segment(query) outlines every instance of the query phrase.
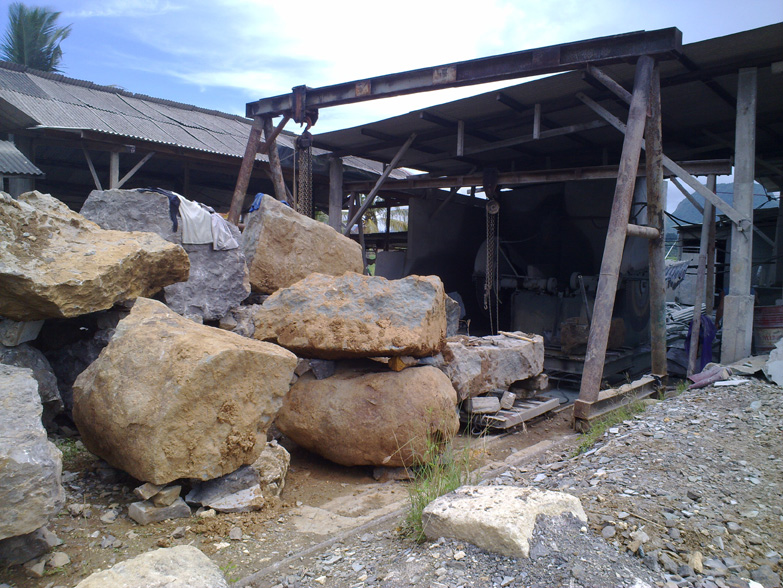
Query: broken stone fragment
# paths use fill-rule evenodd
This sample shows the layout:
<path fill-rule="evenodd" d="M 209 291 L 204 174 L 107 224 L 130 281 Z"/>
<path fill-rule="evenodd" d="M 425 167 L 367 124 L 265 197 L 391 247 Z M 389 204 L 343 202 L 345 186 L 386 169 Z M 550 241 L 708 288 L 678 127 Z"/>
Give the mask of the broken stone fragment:
<path fill-rule="evenodd" d="M 464 486 L 431 502 L 423 511 L 424 533 L 432 540 L 442 537 L 468 542 L 490 552 L 510 557 L 529 557 L 531 540 L 537 517 L 541 515 L 552 516 L 571 515 L 584 522 L 588 521 L 578 497 L 564 493 L 527 488 L 504 486 Z"/>
<path fill-rule="evenodd" d="M 28 322 L 13 321 L 13 320 L 0 317 L 0 344 L 4 345 L 8 347 L 13 347 L 36 339 L 45 321 L 41 320 Z"/>
<path fill-rule="evenodd" d="M 172 588 L 228 588 L 228 584 L 217 565 L 195 547 L 185 545 L 154 550 L 117 564 L 106 570 L 95 573 L 80 582 L 75 588 L 104 588 L 108 587 L 137 588 L 161 587 Z"/>
<path fill-rule="evenodd" d="M 416 357 L 426 357 L 439 351 L 444 340 L 446 329 L 445 309 L 443 285 L 437 276 L 411 276 L 398 280 L 390 280 L 380 277 L 346 273 L 338 277 L 321 274 L 314 274 L 270 296 L 255 313 L 255 338 L 276 342 L 302 356 L 327 359 L 408 355 Z"/>
<path fill-rule="evenodd" d="M 15 536 L 0 540 L 0 565 L 5 566 L 18 565 L 23 564 L 50 551 L 50 549 L 63 543 L 55 534 L 50 531 L 45 527 L 41 528 L 27 534 Z"/>
<path fill-rule="evenodd" d="M 293 354 L 280 347 L 246 338 L 215 328 L 199 325 L 174 313 L 161 303 L 147 299 L 138 299 L 127 317 L 120 322 L 110 342 L 98 358 L 79 377 L 74 385 L 74 419 L 88 450 L 138 479 L 162 485 L 181 478 L 213 479 L 255 461 L 266 443 L 266 430 L 280 406 L 289 386 L 297 360 Z"/>
<path fill-rule="evenodd" d="M 56 378 L 51 365 L 42 352 L 26 343 L 11 347 L 0 345 L 0 364 L 11 365 L 31 369 L 38 386 L 38 393 L 43 407 L 42 422 L 47 429 L 53 428 L 53 419 L 64 410 L 64 405 L 59 392 Z"/>
<path fill-rule="evenodd" d="M 285 481 L 291 460 L 289 452 L 283 447 L 273 440 L 268 442 L 256 461 L 250 466 L 257 471 L 259 475 L 261 489 L 265 497 L 280 496 L 285 486 Z"/>
<path fill-rule="evenodd" d="M 165 506 L 156 506 L 150 501 L 142 501 L 131 503 L 128 508 L 128 516 L 139 524 L 144 525 L 165 520 L 176 518 L 183 518 L 191 516 L 191 510 L 183 500 L 178 497 L 171 505 Z"/>
<path fill-rule="evenodd" d="M 62 468 L 61 453 L 47 438 L 46 432 L 41 422 L 42 407 L 32 370 L 0 364 L 0 451 L 0 540 L 16 536 L 29 534 L 46 525 L 51 517 L 55 516 L 64 505 L 65 493 L 60 481 Z"/>
<path fill-rule="evenodd" d="M 155 495 L 163 489 L 163 486 L 147 482 L 135 488 L 133 492 L 136 496 L 142 500 L 149 500 Z"/>
<path fill-rule="evenodd" d="M 151 500 L 155 506 L 162 507 L 172 505 L 180 496 L 182 488 L 180 485 L 175 485 L 171 486 L 167 486 L 153 496 Z"/>
<path fill-rule="evenodd" d="M 480 337 L 458 336 L 447 340 L 437 365 L 450 379 L 461 400 L 489 392 L 496 389 L 507 390 L 513 383 L 539 375 L 543 371 L 544 353 L 543 337 L 536 335 L 526 335 L 519 333 L 530 341 L 503 335 Z"/>
<path fill-rule="evenodd" d="M 348 272 L 363 273 L 364 267 L 361 245 L 349 238 L 342 235 L 326 224 L 304 216 L 271 197 L 264 197 L 258 210 L 249 214 L 243 234 L 245 252 L 252 290 L 261 293 L 272 293 L 279 289 L 288 287 L 314 272 L 336 276 Z"/>
<path fill-rule="evenodd" d="M 219 478 L 196 484 L 186 497 L 187 502 L 197 504 L 208 507 L 220 512 L 247 512 L 262 509 L 265 503 L 265 499 L 260 484 L 260 477 L 257 470 L 249 466 L 244 466 L 235 471 Z"/>
<path fill-rule="evenodd" d="M 425 366 L 392 373 L 374 362 L 347 362 L 339 366 L 334 376 L 318 381 L 309 373 L 301 377 L 288 393 L 276 420 L 277 427 L 297 444 L 332 461 L 346 466 L 363 465 L 396 467 L 409 466 L 435 458 L 430 451 L 432 444 L 448 440 L 456 433 L 459 424 L 456 412 L 456 394 L 447 377 L 435 368 Z"/>
<path fill-rule="evenodd" d="M 0 192 L 0 232 L 9 237 L 0 240 L 0 315 L 18 321 L 31 321 L 60 317 L 73 317 L 109 308 L 120 301 L 154 294 L 167 285 L 188 279 L 189 259 L 184 249 L 150 233 L 113 231 L 105 231 L 51 196 L 35 192 L 22 194 L 17 201 Z"/>

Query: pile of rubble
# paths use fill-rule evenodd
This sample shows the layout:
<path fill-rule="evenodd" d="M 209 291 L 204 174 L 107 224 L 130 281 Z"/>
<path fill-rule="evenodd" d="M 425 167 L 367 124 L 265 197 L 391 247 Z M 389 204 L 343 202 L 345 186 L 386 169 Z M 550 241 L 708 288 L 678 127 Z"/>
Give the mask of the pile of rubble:
<path fill-rule="evenodd" d="M 0 483 L 0 564 L 23 564 L 36 572 L 61 563 L 44 554 L 59 541 L 45 526 L 63 507 L 60 453 L 46 437 L 46 429 L 66 435 L 80 434 L 84 447 L 138 482 L 137 500 L 126 513 L 140 524 L 202 512 L 241 512 L 261 509 L 282 492 L 289 459 L 286 450 L 267 437 L 272 424 L 297 444 L 338 464 L 407 468 L 435 458 L 439 446 L 456 434 L 459 426 L 458 405 L 487 394 L 508 394 L 542 385 L 543 340 L 520 333 L 490 338 L 445 337 L 456 330 L 453 306 L 437 276 L 413 276 L 395 281 L 364 275 L 360 246 L 320 222 L 306 218 L 268 196 L 251 216 L 243 234 L 209 212 L 215 238 L 193 238 L 184 213 L 178 226 L 171 197 L 151 190 L 93 191 L 78 215 L 53 197 L 32 191 L 16 200 L 0 192 L 0 351 L 3 415 L 0 420 Z"/>

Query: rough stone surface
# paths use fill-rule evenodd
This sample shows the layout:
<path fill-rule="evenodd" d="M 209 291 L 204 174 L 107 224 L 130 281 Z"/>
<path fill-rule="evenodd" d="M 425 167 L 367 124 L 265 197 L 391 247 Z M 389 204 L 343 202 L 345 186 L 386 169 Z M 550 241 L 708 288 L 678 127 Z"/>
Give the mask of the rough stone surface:
<path fill-rule="evenodd" d="M 253 337 L 255 330 L 254 319 L 252 318 L 261 305 L 253 304 L 252 305 L 240 306 L 232 309 L 224 317 L 220 319 L 219 325 L 221 329 L 228 330 L 245 337 Z"/>
<path fill-rule="evenodd" d="M 277 427 L 300 446 L 342 465 L 408 466 L 425 461 L 429 441 L 450 439 L 458 430 L 458 420 L 455 409 L 456 394 L 448 379 L 438 370 L 429 366 L 406 369 L 400 372 L 376 372 L 372 366 L 342 365 L 330 379 L 318 380 L 310 373 L 301 377 L 290 390 L 276 420 Z"/>
<path fill-rule="evenodd" d="M 161 303 L 147 299 L 138 299 L 128 317 L 120 322 L 111 341 L 98 358 L 78 378 L 74 386 L 74 418 L 85 445 L 90 451 L 142 481 L 165 484 L 180 478 L 212 479 L 255 461 L 265 444 L 265 434 L 288 389 L 297 360 L 293 354 L 277 346 L 252 340 L 218 329 L 197 324 L 172 312 Z"/>
<path fill-rule="evenodd" d="M 245 254 L 250 275 L 250 282 L 254 292 L 271 293 L 281 288 L 285 288 L 315 272 L 337 276 L 347 272 L 362 273 L 364 269 L 362 250 L 358 243 L 342 235 L 326 224 L 301 215 L 289 207 L 270 197 L 264 197 L 259 210 L 249 214 L 243 234 Z"/>
<path fill-rule="evenodd" d="M 80 582 L 76 588 L 162 588 L 228 588 L 228 584 L 217 565 L 194 546 L 177 546 L 153 551 L 119 563 L 106 570 L 95 573 Z"/>
<path fill-rule="evenodd" d="M 462 308 L 459 302 L 447 295 L 445 299 L 445 305 L 447 320 L 447 328 L 446 337 L 453 337 L 457 335 L 459 327 L 459 322 Z"/>
<path fill-rule="evenodd" d="M 416 357 L 430 356 L 440 350 L 446 333 L 445 296 L 442 283 L 437 276 L 410 276 L 400 280 L 390 280 L 380 277 L 347 273 L 338 277 L 314 274 L 270 296 L 255 314 L 255 339 L 274 341 L 302 356 L 329 359 L 363 357 L 410 355 Z"/>
<path fill-rule="evenodd" d="M 235 250 L 214 250 L 211 244 L 182 244 L 180 221 L 176 232 L 172 231 L 172 223 L 169 216 L 169 202 L 167 197 L 157 193 L 132 190 L 95 190 L 90 193 L 81 210 L 81 214 L 106 229 L 129 231 L 153 232 L 173 243 L 181 245 L 187 253 L 190 261 L 190 273 L 187 280 L 166 286 L 164 290 L 167 305 L 179 314 L 204 320 L 217 320 L 226 315 L 232 307 L 239 305 L 251 291 L 242 243 L 242 236 L 237 227 L 231 225 L 232 235 L 241 246 Z"/>
<path fill-rule="evenodd" d="M 196 484 L 186 497 L 187 502 L 199 504 L 217 511 L 234 513 L 260 510 L 264 507 L 265 499 L 260 484 L 259 472 L 255 468 L 248 466 L 243 466 L 235 471 L 219 478 Z"/>
<path fill-rule="evenodd" d="M 14 200 L 4 192 L 0 194 L 0 315 L 19 321 L 30 321 L 58 317 L 72 317 L 109 308 L 116 302 L 156 293 L 167 285 L 187 279 L 189 268 L 188 256 L 183 249 L 150 233 L 105 231 L 51 196 L 31 191 Z"/>
<path fill-rule="evenodd" d="M 63 403 L 57 385 L 57 381 L 51 366 L 41 351 L 27 344 L 23 344 L 13 347 L 0 346 L 0 364 L 11 365 L 31 369 L 38 386 L 38 392 L 43 408 L 42 421 L 45 427 L 49 428 L 55 416 L 63 411 Z"/>
<path fill-rule="evenodd" d="M 60 481 L 62 467 L 60 451 L 47 439 L 46 432 L 41 423 L 42 408 L 32 370 L 0 364 L 0 459 L 0 539 L 28 534 L 45 525 L 63 507 L 65 496 Z"/>
<path fill-rule="evenodd" d="M 148 524 L 176 518 L 185 518 L 190 517 L 192 513 L 190 509 L 182 498 L 177 497 L 170 505 L 162 506 L 158 506 L 148 500 L 131 503 L 128 508 L 128 516 L 139 524 L 144 525 Z"/>
<path fill-rule="evenodd" d="M 268 442 L 256 461 L 250 466 L 258 472 L 260 479 L 260 484 L 263 492 L 266 497 L 275 496 L 280 496 L 285 486 L 285 479 L 290 465 L 291 457 L 287 450 L 275 441 Z"/>
<path fill-rule="evenodd" d="M 25 322 L 15 321 L 0 317 L 0 344 L 10 347 L 16 346 L 33 340 L 37 337 L 43 325 L 43 320 Z"/>
<path fill-rule="evenodd" d="M 570 514 L 585 522 L 587 517 L 578 498 L 565 493 L 509 486 L 463 486 L 455 491 L 436 499 L 425 508 L 422 515 L 424 533 L 431 539 L 444 537 L 466 541 L 490 552 L 512 557 L 529 557 L 530 544 L 537 517 L 541 515 L 552 516 Z"/>
<path fill-rule="evenodd" d="M 47 540 L 47 532 L 45 527 L 27 534 L 11 537 L 0 540 L 0 566 L 20 565 L 27 562 L 46 553 L 51 549 L 51 545 Z"/>
<path fill-rule="evenodd" d="M 461 400 L 472 397 L 497 389 L 508 389 L 512 383 L 537 375 L 542 372 L 544 359 L 544 345 L 542 336 L 517 333 L 522 336 L 533 339 L 534 343 L 502 335 L 483 337 L 458 336 L 447 340 L 441 355 L 437 359 L 437 366 L 449 377 Z"/>

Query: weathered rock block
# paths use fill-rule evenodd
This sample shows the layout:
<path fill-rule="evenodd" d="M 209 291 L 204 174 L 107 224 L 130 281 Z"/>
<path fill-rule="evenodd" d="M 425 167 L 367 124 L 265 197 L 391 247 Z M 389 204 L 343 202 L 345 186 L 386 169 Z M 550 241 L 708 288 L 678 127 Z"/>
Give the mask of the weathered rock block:
<path fill-rule="evenodd" d="M 190 509 L 182 498 L 178 497 L 171 504 L 162 506 L 155 505 L 153 502 L 147 500 L 131 503 L 128 508 L 128 516 L 139 524 L 144 525 L 169 519 L 190 517 L 192 513 Z"/>
<path fill-rule="evenodd" d="M 502 335 L 483 337 L 458 336 L 447 340 L 442 352 L 442 358 L 438 357 L 438 367 L 448 376 L 457 392 L 460 401 L 496 389 L 507 389 L 512 383 L 537 375 L 543 370 L 544 354 L 543 338 L 538 335 L 518 334 L 532 340 L 532 342 Z"/>
<path fill-rule="evenodd" d="M 59 317 L 72 317 L 109 308 L 116 302 L 156 293 L 167 285 L 187 279 L 189 268 L 188 256 L 183 249 L 150 233 L 106 231 L 71 210 L 64 204 L 48 195 L 30 191 L 16 200 L 0 192 L 0 315 L 20 322 Z"/>
<path fill-rule="evenodd" d="M 46 432 L 41 423 L 42 408 L 37 389 L 37 383 L 30 369 L 0 365 L 0 459 L 0 539 L 28 534 L 45 525 L 63 507 L 65 496 L 60 482 L 62 467 L 60 451 L 47 439 Z"/>
<path fill-rule="evenodd" d="M 428 538 L 435 539 L 442 537 L 468 542 L 490 552 L 509 557 L 529 557 L 530 543 L 537 517 L 541 515 L 554 516 L 570 514 L 585 522 L 587 518 L 578 498 L 565 493 L 539 490 L 534 488 L 499 486 L 465 486 L 436 499 L 427 506 L 422 513 L 423 529 Z"/>
<path fill-rule="evenodd" d="M 195 323 L 174 313 L 161 303 L 147 299 L 138 299 L 127 317 L 119 323 L 110 342 L 97 359 L 77 379 L 74 385 L 74 418 L 87 448 L 113 466 L 124 470 L 139 480 L 163 485 L 180 478 L 212 479 L 233 471 L 242 465 L 253 463 L 265 445 L 265 432 L 275 415 L 289 386 L 297 360 L 295 356 L 282 348 Z"/>
<path fill-rule="evenodd" d="M 243 466 L 230 474 L 195 485 L 186 497 L 187 502 L 199 504 L 217 511 L 233 513 L 261 510 L 266 502 L 260 486 L 260 477 L 258 471 L 249 466 Z"/>
<path fill-rule="evenodd" d="M 290 390 L 275 421 L 278 428 L 300 446 L 342 465 L 409 466 L 426 461 L 431 444 L 450 439 L 457 432 L 459 423 L 455 408 L 456 394 L 447 377 L 434 367 L 416 367 L 397 372 L 388 371 L 376 372 L 374 367 L 339 366 L 335 375 L 319 381 L 310 373 L 303 375 Z"/>
<path fill-rule="evenodd" d="M 334 276 L 349 272 L 363 273 L 364 269 L 362 250 L 358 243 L 342 235 L 326 224 L 306 217 L 271 197 L 264 197 L 259 209 L 249 215 L 243 235 L 245 254 L 250 274 L 250 282 L 254 292 L 269 293 L 289 286 L 315 272 Z"/>
<path fill-rule="evenodd" d="M 44 320 L 25 322 L 15 321 L 0 317 L 0 344 L 10 347 L 14 347 L 29 341 L 35 340 L 43 326 Z"/>
<path fill-rule="evenodd" d="M 227 314 L 231 308 L 240 304 L 251 293 L 244 252 L 241 246 L 242 236 L 237 227 L 231 225 L 232 236 L 241 244 L 239 248 L 228 250 L 214 250 L 211 244 L 182 244 L 182 230 L 180 222 L 176 232 L 172 231 L 172 223 L 169 216 L 169 202 L 167 197 L 161 194 L 134 190 L 95 190 L 90 193 L 81 210 L 81 214 L 100 225 L 104 229 L 151 232 L 183 247 L 188 255 L 190 263 L 190 273 L 187 280 L 166 286 L 164 292 L 167 305 L 179 314 L 204 320 L 218 320 Z"/>
<path fill-rule="evenodd" d="M 55 375 L 50 364 L 41 351 L 27 344 L 22 344 L 15 347 L 6 347 L 0 344 L 0 364 L 10 365 L 30 369 L 38 385 L 38 392 L 43 408 L 42 422 L 47 429 L 56 415 L 63 411 L 63 402 L 60 396 Z"/>
<path fill-rule="evenodd" d="M 430 356 L 441 349 L 446 333 L 445 296 L 442 283 L 437 276 L 410 276 L 400 280 L 389 280 L 379 277 L 347 273 L 338 277 L 314 273 L 290 287 L 278 291 L 267 299 L 255 313 L 255 339 L 274 341 L 300 355 L 326 359 L 408 355 L 416 357 Z"/>
<path fill-rule="evenodd" d="M 228 584 L 217 565 L 195 547 L 182 545 L 174 547 L 154 550 L 117 564 L 106 570 L 94 573 L 77 584 L 77 588 L 228 588 Z"/>
<path fill-rule="evenodd" d="M 280 496 L 284 488 L 286 476 L 290 465 L 291 457 L 287 450 L 275 441 L 270 441 L 266 446 L 257 460 L 250 466 L 257 471 L 259 475 L 261 489 L 266 497 L 275 496 Z"/>

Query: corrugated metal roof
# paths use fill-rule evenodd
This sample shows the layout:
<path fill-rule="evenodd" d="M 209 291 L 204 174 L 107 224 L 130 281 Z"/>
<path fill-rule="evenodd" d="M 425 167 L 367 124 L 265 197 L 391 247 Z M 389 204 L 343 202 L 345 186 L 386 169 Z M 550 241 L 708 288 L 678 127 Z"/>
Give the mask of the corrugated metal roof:
<path fill-rule="evenodd" d="M 249 134 L 251 121 L 245 118 L 216 111 L 128 92 L 122 89 L 104 86 L 55 74 L 35 71 L 16 64 L 0 61 L 0 130 L 12 131 L 21 128 L 41 128 L 89 131 L 239 158 L 243 157 Z M 356 170 L 378 175 L 382 172 L 382 164 L 352 157 L 345 165 Z M 294 136 L 285 132 L 278 136 L 277 142 L 283 159 L 290 159 L 290 153 L 294 148 Z M 312 153 L 316 156 L 327 154 L 326 150 L 314 148 Z M 396 171 L 392 177 L 406 177 L 404 172 Z M 256 159 L 268 161 L 268 156 L 259 154 Z"/>
<path fill-rule="evenodd" d="M 20 152 L 14 144 L 8 141 L 0 140 L 0 175 L 19 176 L 19 175 L 30 176 L 42 176 L 45 174 L 31 162 L 25 155 Z"/>

